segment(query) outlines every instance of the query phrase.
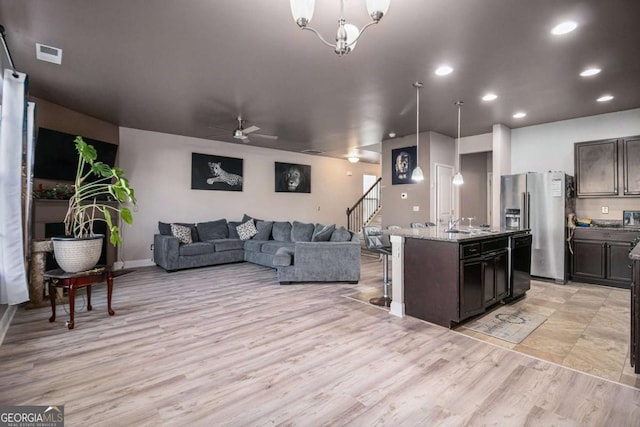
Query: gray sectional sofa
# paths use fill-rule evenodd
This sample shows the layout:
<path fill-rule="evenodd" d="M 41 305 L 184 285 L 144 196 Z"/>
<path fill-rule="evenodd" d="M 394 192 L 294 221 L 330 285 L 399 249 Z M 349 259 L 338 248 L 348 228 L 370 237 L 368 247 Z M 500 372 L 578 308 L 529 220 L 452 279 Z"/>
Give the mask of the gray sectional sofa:
<path fill-rule="evenodd" d="M 333 225 L 312 224 L 299 222 L 273 221 L 256 220 L 246 215 L 242 221 L 228 221 L 223 219 L 195 224 L 183 223 L 159 223 L 159 234 L 154 235 L 154 260 L 157 265 L 168 271 L 245 261 L 276 269 L 278 281 L 282 284 L 288 284 L 292 282 L 344 282 L 357 283 L 360 278 L 360 243 L 358 235 L 350 232 L 343 227 L 337 228 Z"/>

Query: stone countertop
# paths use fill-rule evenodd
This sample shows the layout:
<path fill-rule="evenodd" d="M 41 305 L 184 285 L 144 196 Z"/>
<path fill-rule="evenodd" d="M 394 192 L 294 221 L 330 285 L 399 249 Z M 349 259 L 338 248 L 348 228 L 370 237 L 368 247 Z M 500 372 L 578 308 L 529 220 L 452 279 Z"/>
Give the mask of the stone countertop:
<path fill-rule="evenodd" d="M 589 227 L 576 227 L 576 229 L 583 230 L 601 230 L 599 231 L 606 230 L 616 231 L 633 232 L 640 233 L 640 229 L 639 228 L 629 227 L 618 226 L 602 225 L 593 225 Z"/>
<path fill-rule="evenodd" d="M 483 239 L 491 237 L 501 237 L 528 232 L 530 230 L 522 230 L 492 229 L 485 228 L 462 226 L 456 228 L 462 232 L 456 233 L 449 233 L 445 232 L 447 226 L 434 226 L 436 227 L 416 228 L 406 228 L 389 230 L 385 230 L 387 234 L 401 236 L 407 238 L 412 238 L 428 240 L 434 240 L 454 242 L 459 242 L 477 239 Z"/>

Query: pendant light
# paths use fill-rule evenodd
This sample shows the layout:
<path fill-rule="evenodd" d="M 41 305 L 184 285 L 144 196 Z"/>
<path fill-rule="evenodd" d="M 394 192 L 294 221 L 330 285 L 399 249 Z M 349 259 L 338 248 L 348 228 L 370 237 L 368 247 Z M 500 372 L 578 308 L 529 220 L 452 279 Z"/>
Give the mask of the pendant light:
<path fill-rule="evenodd" d="M 411 180 L 418 182 L 424 180 L 424 175 L 422 170 L 420 166 L 419 157 L 419 93 L 420 89 L 424 85 L 420 82 L 416 82 L 412 84 L 416 89 L 416 97 L 417 101 L 416 112 L 417 110 L 416 117 L 416 168 L 412 171 Z"/>
<path fill-rule="evenodd" d="M 456 164 L 456 172 L 453 178 L 452 183 L 458 186 L 463 184 L 464 180 L 462 175 L 460 171 L 460 134 L 461 112 L 461 108 L 464 103 L 463 101 L 458 101 L 454 104 L 458 106 L 458 124 L 457 131 L 456 154 L 455 162 Z"/>

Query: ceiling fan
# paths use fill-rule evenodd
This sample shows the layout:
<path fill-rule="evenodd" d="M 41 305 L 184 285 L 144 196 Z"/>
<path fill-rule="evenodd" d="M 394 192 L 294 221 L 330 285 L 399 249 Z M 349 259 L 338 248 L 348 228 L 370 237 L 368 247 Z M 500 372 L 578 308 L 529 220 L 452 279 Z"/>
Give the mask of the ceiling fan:
<path fill-rule="evenodd" d="M 253 133 L 261 129 L 257 126 L 252 125 L 246 128 L 244 126 L 246 121 L 240 116 L 237 117 L 238 124 L 237 128 L 234 130 L 224 128 L 216 126 L 212 126 L 232 133 L 232 137 L 235 139 L 238 139 L 244 142 L 250 142 L 248 135 L 268 139 L 277 140 L 279 136 Z"/>

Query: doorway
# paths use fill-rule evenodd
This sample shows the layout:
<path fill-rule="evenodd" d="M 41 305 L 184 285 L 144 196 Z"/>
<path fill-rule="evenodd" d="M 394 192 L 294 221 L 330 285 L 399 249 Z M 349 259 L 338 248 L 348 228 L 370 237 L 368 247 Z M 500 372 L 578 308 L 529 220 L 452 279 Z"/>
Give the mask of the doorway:
<path fill-rule="evenodd" d="M 445 223 L 453 214 L 453 187 L 452 183 L 453 173 L 453 166 L 449 165 L 435 163 L 435 210 L 434 208 L 435 215 L 433 219 L 437 224 Z"/>

